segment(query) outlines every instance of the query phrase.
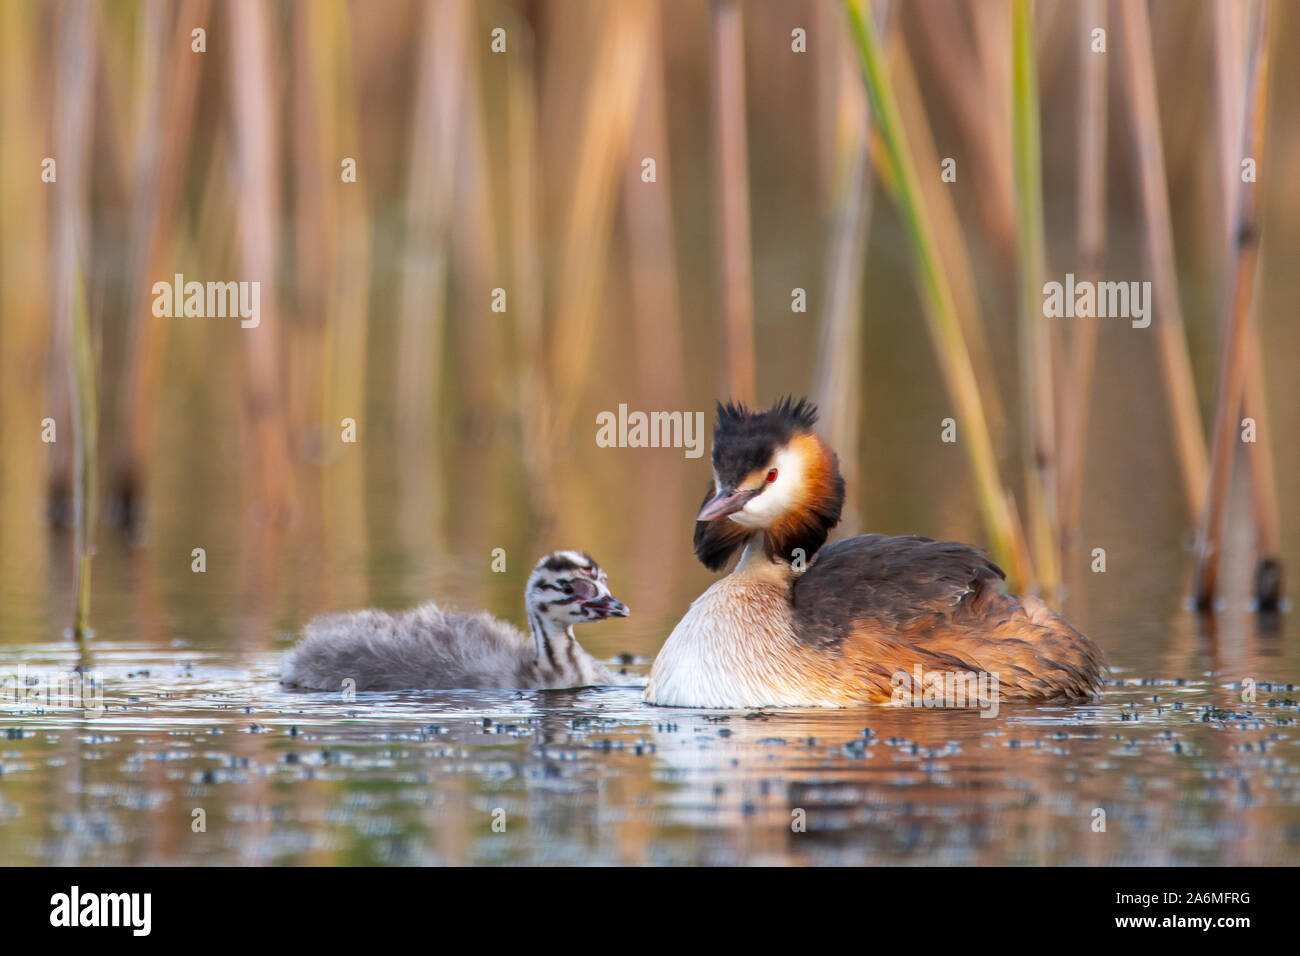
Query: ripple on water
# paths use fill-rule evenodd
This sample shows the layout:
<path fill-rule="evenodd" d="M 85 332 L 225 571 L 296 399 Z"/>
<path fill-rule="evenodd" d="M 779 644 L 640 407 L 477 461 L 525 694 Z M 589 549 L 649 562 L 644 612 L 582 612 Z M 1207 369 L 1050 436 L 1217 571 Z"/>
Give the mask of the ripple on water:
<path fill-rule="evenodd" d="M 165 654 L 146 646 L 118 645 L 95 655 L 105 710 L 93 720 L 49 705 L 10 706 L 0 717 L 0 850 L 11 863 L 775 863 L 1280 863 L 1300 860 L 1300 773 L 1294 685 L 1259 683 L 1256 703 L 1239 704 L 1240 688 L 1210 680 L 1117 679 L 1096 703 L 1082 706 L 1004 706 L 989 720 L 975 712 L 871 708 L 834 712 L 718 712 L 649 708 L 640 699 L 641 661 L 626 686 L 536 693 L 434 691 L 340 696 L 285 692 L 275 683 L 279 655 L 228 656 L 185 649 Z M 64 644 L 24 648 L 27 668 L 70 672 L 76 660 Z"/>

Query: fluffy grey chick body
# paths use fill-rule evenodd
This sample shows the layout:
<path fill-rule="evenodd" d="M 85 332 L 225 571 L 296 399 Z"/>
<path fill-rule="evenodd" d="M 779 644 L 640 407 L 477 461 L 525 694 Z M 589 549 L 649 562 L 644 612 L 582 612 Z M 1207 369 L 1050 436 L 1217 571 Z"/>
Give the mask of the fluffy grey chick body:
<path fill-rule="evenodd" d="M 531 634 L 526 634 L 484 612 L 464 614 L 440 609 L 433 601 L 399 614 L 374 609 L 316 617 L 305 627 L 302 641 L 286 655 L 280 682 L 289 688 L 339 691 L 350 685 L 359 692 L 413 689 L 533 689 L 574 687 L 615 682 L 615 676 L 580 646 L 573 633 L 574 624 L 627 615 L 628 609 L 610 593 L 604 571 L 584 552 L 560 551 L 541 558 L 531 574 L 524 594 Z"/>

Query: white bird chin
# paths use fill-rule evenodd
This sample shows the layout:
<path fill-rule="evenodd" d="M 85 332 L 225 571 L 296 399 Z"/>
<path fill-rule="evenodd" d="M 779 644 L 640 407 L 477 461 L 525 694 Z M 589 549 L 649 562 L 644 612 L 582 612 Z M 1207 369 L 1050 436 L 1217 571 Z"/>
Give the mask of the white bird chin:
<path fill-rule="evenodd" d="M 762 516 L 748 513 L 745 509 L 730 515 L 731 520 L 744 527 L 757 530 L 764 529 L 770 526 L 772 522 L 768 516 Z"/>

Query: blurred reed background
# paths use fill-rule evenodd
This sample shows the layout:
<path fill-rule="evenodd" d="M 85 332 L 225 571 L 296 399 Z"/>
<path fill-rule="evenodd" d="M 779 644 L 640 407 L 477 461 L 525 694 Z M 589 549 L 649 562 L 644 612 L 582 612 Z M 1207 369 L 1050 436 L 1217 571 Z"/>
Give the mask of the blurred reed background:
<path fill-rule="evenodd" d="M 0 0 L 0 635 L 12 641 L 49 639 L 72 625 L 94 550 L 92 622 L 101 633 L 262 647 L 318 609 L 450 595 L 516 616 L 522 579 L 538 552 L 557 545 L 592 549 L 637 615 L 591 639 L 593 649 L 653 652 L 708 577 L 689 555 L 692 519 L 709 467 L 675 449 L 599 449 L 594 416 L 604 410 L 711 410 L 713 398 L 813 394 L 851 485 L 844 533 L 874 530 L 966 539 L 992 550 L 1017 583 L 1058 597 L 1088 626 L 1089 606 L 1175 613 L 1186 594 L 1278 593 L 1283 557 L 1300 554 L 1294 519 L 1300 337 L 1294 318 L 1300 197 L 1289 176 L 1300 142 L 1299 79 L 1300 2 L 1206 2 L 715 0 L 345 2 Z M 1154 283 L 1154 322 L 1043 318 L 1041 286 L 1066 275 Z M 152 285 L 178 273 L 193 281 L 261 281 L 261 325 L 244 330 L 237 319 L 154 317 Z M 1237 441 L 1243 414 L 1258 422 L 1258 443 Z M 1241 156 L 1257 160 L 1258 184 L 1240 183 Z M 508 574 L 487 574 L 495 547 L 509 555 Z M 1089 574 L 1096 547 L 1107 549 L 1108 575 Z M 957 421 L 957 444 L 939 441 L 947 417 Z M 55 419 L 58 441 L 41 442 L 42 419 Z M 1090 52 L 1096 27 L 1107 30 L 1105 54 Z M 41 181 L 44 158 L 57 161 L 57 182 Z M 943 159 L 956 159 L 956 182 L 940 179 Z"/>

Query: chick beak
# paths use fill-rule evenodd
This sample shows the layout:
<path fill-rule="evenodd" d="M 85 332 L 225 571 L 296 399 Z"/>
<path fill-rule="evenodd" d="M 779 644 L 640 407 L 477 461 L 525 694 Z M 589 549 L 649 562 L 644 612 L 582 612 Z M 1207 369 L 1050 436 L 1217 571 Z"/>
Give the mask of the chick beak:
<path fill-rule="evenodd" d="M 758 491 L 748 490 L 722 489 L 712 498 L 704 504 L 697 516 L 697 521 L 710 521 L 733 514 L 743 509 L 745 505 Z"/>
<path fill-rule="evenodd" d="M 631 613 L 625 604 L 610 595 L 604 595 L 582 604 L 583 608 L 597 614 L 596 620 L 601 620 L 613 617 L 626 617 Z"/>

